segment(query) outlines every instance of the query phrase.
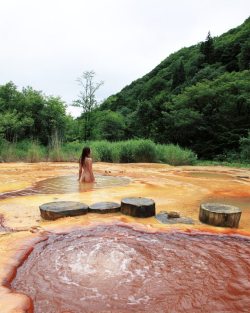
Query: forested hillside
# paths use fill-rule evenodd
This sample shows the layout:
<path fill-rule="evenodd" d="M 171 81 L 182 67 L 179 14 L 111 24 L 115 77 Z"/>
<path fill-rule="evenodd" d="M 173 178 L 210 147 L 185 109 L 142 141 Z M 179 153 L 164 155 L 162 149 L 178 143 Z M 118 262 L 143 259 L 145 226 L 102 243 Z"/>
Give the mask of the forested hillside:
<path fill-rule="evenodd" d="M 133 139 L 149 139 L 158 144 L 177 144 L 184 148 L 188 148 L 194 151 L 199 158 L 221 160 L 250 160 L 250 17 L 242 25 L 214 39 L 209 32 L 205 41 L 187 48 L 183 48 L 169 56 L 149 73 L 127 86 L 118 93 L 111 96 L 98 106 L 93 92 L 86 96 L 84 92 L 91 86 L 101 87 L 102 82 L 95 84 L 94 79 L 94 72 L 87 72 L 82 75 L 81 93 L 83 97 L 73 102 L 82 108 L 82 115 L 75 119 L 66 113 L 66 105 L 60 98 L 46 95 L 41 91 L 34 90 L 31 86 L 20 90 L 12 81 L 0 86 L 0 153 L 11 143 L 28 142 L 27 147 L 32 142 L 46 146 L 53 144 L 55 140 L 62 143 L 75 142 L 81 142 L 85 140 L 102 140 L 115 141 Z M 83 80 L 87 77 L 92 80 L 91 84 Z"/>
<path fill-rule="evenodd" d="M 182 49 L 170 55 L 149 73 L 127 86 L 120 92 L 111 96 L 101 105 L 100 109 L 113 111 L 124 118 L 125 127 L 124 138 L 148 138 L 161 143 L 172 143 L 193 149 L 200 157 L 208 159 L 216 157 L 223 158 L 227 155 L 237 152 L 242 137 L 247 137 L 250 129 L 250 17 L 242 25 L 227 32 L 219 37 L 214 38 L 208 33 L 206 40 L 196 45 Z"/>

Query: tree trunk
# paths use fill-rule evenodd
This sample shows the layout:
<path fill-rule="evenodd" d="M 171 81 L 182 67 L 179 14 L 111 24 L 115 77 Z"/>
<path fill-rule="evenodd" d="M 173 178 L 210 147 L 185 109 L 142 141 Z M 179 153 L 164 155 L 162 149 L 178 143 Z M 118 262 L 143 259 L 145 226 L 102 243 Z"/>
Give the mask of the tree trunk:
<path fill-rule="evenodd" d="M 206 204 L 201 204 L 200 209 L 199 218 L 201 222 L 211 225 L 216 226 L 227 227 L 236 228 L 238 227 L 241 215 L 241 211 L 239 208 L 228 205 L 216 203 L 204 203 Z"/>
<path fill-rule="evenodd" d="M 57 202 L 51 202 L 43 204 L 39 206 L 41 215 L 43 219 L 50 220 L 55 220 L 62 217 L 73 216 L 75 216 L 87 214 L 88 210 L 88 206 L 86 204 L 78 202 L 68 201 L 59 201 Z"/>
<path fill-rule="evenodd" d="M 153 200 L 145 198 L 137 197 L 139 198 L 126 198 L 122 199 L 121 204 L 121 213 L 135 217 L 150 217 L 155 215 L 155 203 Z"/>
<path fill-rule="evenodd" d="M 119 212 L 121 209 L 121 205 L 119 203 L 111 202 L 100 202 L 93 204 L 89 206 L 89 212 L 94 213 L 99 213 L 103 214 L 108 213 L 112 213 Z"/>

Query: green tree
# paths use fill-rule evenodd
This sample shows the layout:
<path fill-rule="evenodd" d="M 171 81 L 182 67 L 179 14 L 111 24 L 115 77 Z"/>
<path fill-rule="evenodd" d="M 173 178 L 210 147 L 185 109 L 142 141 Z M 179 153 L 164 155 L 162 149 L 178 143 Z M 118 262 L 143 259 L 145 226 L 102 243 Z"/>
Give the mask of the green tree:
<path fill-rule="evenodd" d="M 243 161 L 245 161 L 250 162 L 250 132 L 249 130 L 248 137 L 242 137 L 240 140 L 240 154 Z"/>
<path fill-rule="evenodd" d="M 0 127 L 2 135 L 6 140 L 11 141 L 22 139 L 25 132 L 25 130 L 28 126 L 30 128 L 33 124 L 34 122 L 32 118 L 28 117 L 24 117 L 19 113 L 15 110 L 11 111 L 6 111 L 0 115 Z"/>
<path fill-rule="evenodd" d="M 96 94 L 97 90 L 103 85 L 103 81 L 99 82 L 95 82 L 94 80 L 95 72 L 93 71 L 85 71 L 77 80 L 81 88 L 80 94 L 78 100 L 74 101 L 73 106 L 80 107 L 82 108 L 82 110 L 84 121 L 84 139 L 85 141 L 91 138 L 91 130 L 90 126 L 91 122 L 91 114 L 94 109 L 97 105 Z"/>
<path fill-rule="evenodd" d="M 55 131 L 61 135 L 61 139 L 64 136 L 66 112 L 65 105 L 60 98 L 52 97 L 48 97 L 40 91 L 37 91 L 30 87 L 23 88 L 21 92 L 17 90 L 17 87 L 11 82 L 7 83 L 7 84 L 0 86 L 0 111 L 1 113 L 0 120 L 2 136 L 7 140 L 11 141 L 15 140 L 32 139 L 37 139 L 44 144 L 48 144 L 51 136 Z"/>
<path fill-rule="evenodd" d="M 46 97 L 44 106 L 40 113 L 41 118 L 42 122 L 42 126 L 43 130 L 40 138 L 41 138 L 42 141 L 47 141 L 44 143 L 48 144 L 53 136 L 56 134 L 60 140 L 63 140 L 65 135 L 66 127 L 66 107 L 64 102 L 58 97 L 48 96 L 50 97 Z"/>
<path fill-rule="evenodd" d="M 44 96 L 41 91 L 34 90 L 32 87 L 29 86 L 22 89 L 22 99 L 20 105 L 22 107 L 22 111 L 24 116 L 28 116 L 33 119 L 34 123 L 33 123 L 32 127 L 27 127 L 25 133 L 25 138 L 29 138 L 38 139 L 41 143 L 46 144 L 48 143 L 47 133 L 47 129 L 45 127 L 42 112 L 45 106 L 46 101 Z"/>
<path fill-rule="evenodd" d="M 192 149 L 201 157 L 209 159 L 221 154 L 227 154 L 228 151 L 238 149 L 239 145 L 239 139 L 244 136 L 250 128 L 250 101 L 249 103 L 250 88 L 249 84 L 250 76 L 249 71 L 239 72 L 225 73 L 221 75 L 216 79 L 211 81 L 204 81 L 193 86 L 187 88 L 180 94 L 172 98 L 172 104 L 166 105 L 166 121 L 168 132 L 171 137 L 170 140 Z"/>
<path fill-rule="evenodd" d="M 248 40 L 242 45 L 240 54 L 239 55 L 239 66 L 240 70 L 249 70 L 250 68 L 250 40 Z"/>
<path fill-rule="evenodd" d="M 0 86 L 0 112 L 3 112 L 8 110 L 10 111 L 14 109 L 18 110 L 21 108 L 20 107 L 19 103 L 22 96 L 20 92 L 17 89 L 16 85 L 12 82 L 9 82 L 4 85 Z"/>
<path fill-rule="evenodd" d="M 125 120 L 122 114 L 108 110 L 104 110 L 106 111 L 99 111 L 94 113 L 93 120 L 93 139 L 97 139 L 100 140 L 105 139 L 111 141 L 115 141 L 122 140 L 124 139 L 125 131 Z"/>
<path fill-rule="evenodd" d="M 184 83 L 186 78 L 185 71 L 182 59 L 180 62 L 178 62 L 174 69 L 172 80 L 172 90 Z"/>
<path fill-rule="evenodd" d="M 204 56 L 204 63 L 206 63 L 210 64 L 214 62 L 214 42 L 212 37 L 211 36 L 210 31 L 209 31 L 207 36 L 205 42 L 202 43 L 200 47 L 200 51 Z"/>

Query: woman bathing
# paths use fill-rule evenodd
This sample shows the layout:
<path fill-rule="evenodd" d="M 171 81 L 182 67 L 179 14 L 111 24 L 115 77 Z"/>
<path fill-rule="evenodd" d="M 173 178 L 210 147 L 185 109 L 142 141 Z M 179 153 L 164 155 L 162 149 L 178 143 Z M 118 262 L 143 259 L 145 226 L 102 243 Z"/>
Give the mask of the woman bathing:
<path fill-rule="evenodd" d="M 92 158 L 90 157 L 91 151 L 89 147 L 84 147 L 82 151 L 81 158 L 80 156 L 79 163 L 79 179 L 78 177 L 79 182 L 93 183 L 95 180 L 92 168 Z"/>

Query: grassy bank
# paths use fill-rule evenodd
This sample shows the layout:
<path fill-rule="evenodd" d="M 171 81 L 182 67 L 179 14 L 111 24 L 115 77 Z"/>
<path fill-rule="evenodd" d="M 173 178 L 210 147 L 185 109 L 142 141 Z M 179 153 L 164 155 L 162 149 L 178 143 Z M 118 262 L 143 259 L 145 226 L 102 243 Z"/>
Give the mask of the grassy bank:
<path fill-rule="evenodd" d="M 126 141 L 115 142 L 101 141 L 94 141 L 86 143 L 91 148 L 94 161 L 98 161 L 120 163 L 153 162 L 166 163 L 172 165 L 193 165 L 197 160 L 196 155 L 190 150 L 181 148 L 177 145 L 160 145 L 148 140 L 130 140 Z M 50 161 L 58 162 L 62 161 L 67 162 L 78 161 L 83 147 L 85 144 L 81 142 L 72 142 L 62 144 L 59 140 L 54 141 L 47 147 L 42 146 L 38 142 L 25 140 L 20 142 L 14 143 L 2 142 L 0 145 L 0 162 L 16 162 L 20 161 L 27 162 L 35 162 Z"/>

